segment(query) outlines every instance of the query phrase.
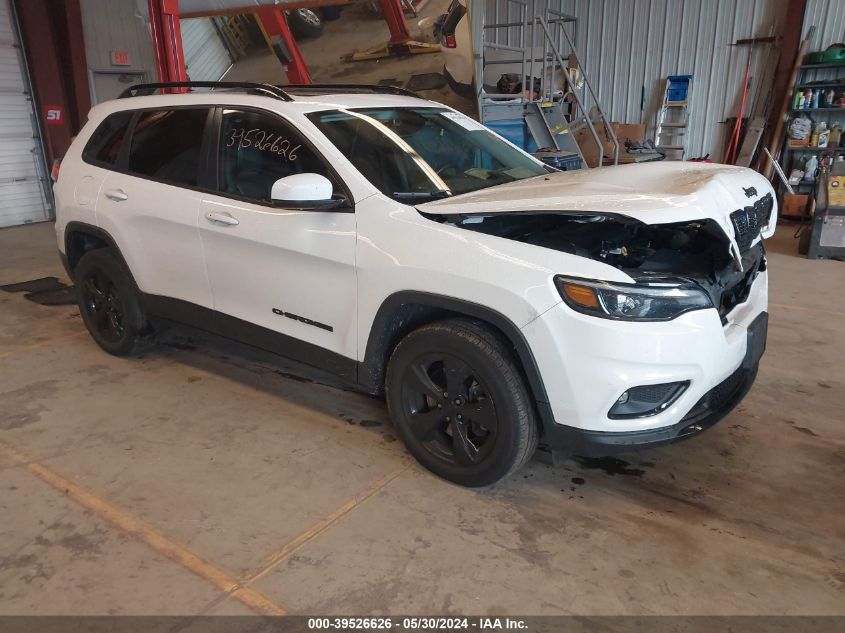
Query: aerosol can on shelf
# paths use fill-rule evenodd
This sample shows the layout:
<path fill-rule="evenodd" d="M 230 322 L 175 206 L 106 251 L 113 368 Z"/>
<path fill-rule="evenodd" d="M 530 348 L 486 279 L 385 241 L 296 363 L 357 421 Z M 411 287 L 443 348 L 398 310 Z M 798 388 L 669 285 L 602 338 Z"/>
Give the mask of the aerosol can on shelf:
<path fill-rule="evenodd" d="M 830 134 L 830 130 L 828 130 L 825 122 L 820 122 L 817 128 L 817 139 L 816 146 L 820 148 L 826 148 L 828 145 L 828 141 Z"/>

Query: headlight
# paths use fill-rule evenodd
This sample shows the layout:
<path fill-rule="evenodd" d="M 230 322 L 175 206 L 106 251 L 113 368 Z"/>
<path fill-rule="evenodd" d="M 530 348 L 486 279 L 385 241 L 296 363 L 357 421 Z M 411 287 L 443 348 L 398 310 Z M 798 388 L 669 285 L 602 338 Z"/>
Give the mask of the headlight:
<path fill-rule="evenodd" d="M 553 279 L 563 299 L 569 307 L 579 312 L 603 318 L 626 320 L 649 321 L 664 321 L 673 319 L 688 311 L 713 307 L 712 303 L 707 293 L 699 286 L 689 281 L 670 278 L 651 279 L 643 282 L 632 284 L 571 278 L 558 275 Z"/>

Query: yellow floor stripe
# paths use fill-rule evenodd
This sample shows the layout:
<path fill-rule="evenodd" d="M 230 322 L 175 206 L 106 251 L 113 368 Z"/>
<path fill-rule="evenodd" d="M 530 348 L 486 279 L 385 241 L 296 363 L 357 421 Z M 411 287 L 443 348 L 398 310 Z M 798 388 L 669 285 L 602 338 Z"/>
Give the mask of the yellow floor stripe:
<path fill-rule="evenodd" d="M 323 519 L 289 541 L 280 549 L 265 559 L 258 569 L 241 582 L 241 586 L 246 587 L 264 577 L 299 550 L 306 544 L 330 528 L 351 511 L 365 502 L 411 468 L 412 463 L 406 463 L 405 465 L 377 481 L 363 492 L 349 500 Z"/>
<path fill-rule="evenodd" d="M 266 615 L 282 615 L 286 613 L 284 609 L 256 590 L 242 586 L 235 577 L 211 564 L 181 545 L 171 540 L 125 511 L 98 497 L 51 470 L 30 460 L 8 445 L 0 443 L 0 453 L 5 456 L 77 503 L 131 536 L 145 543 L 154 550 L 206 580 L 258 613 Z"/>
<path fill-rule="evenodd" d="M 21 353 L 29 352 L 44 347 L 49 346 L 88 334 L 87 329 L 79 332 L 56 338 L 51 339 L 28 345 L 26 345 L 10 350 L 4 352 L 0 352 L 0 359 Z"/>

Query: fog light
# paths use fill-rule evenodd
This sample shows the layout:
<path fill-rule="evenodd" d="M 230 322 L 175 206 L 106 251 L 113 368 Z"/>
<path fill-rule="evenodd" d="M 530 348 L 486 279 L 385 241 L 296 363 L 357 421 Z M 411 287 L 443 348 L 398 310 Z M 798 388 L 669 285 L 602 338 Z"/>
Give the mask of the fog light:
<path fill-rule="evenodd" d="M 618 419 L 642 417 L 646 417 L 658 414 L 670 406 L 686 389 L 689 385 L 690 381 L 684 381 L 634 387 L 622 393 L 608 413 L 608 417 L 612 419 Z"/>

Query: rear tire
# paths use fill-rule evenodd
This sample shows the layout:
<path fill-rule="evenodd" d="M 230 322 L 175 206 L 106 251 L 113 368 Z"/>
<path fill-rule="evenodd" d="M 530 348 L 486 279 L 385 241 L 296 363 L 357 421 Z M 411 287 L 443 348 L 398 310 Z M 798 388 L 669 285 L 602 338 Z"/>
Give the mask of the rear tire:
<path fill-rule="evenodd" d="M 493 484 L 521 468 L 532 456 L 537 446 L 539 435 L 532 402 L 521 374 L 508 347 L 495 332 L 479 322 L 461 319 L 453 319 L 426 325 L 411 333 L 397 345 L 388 363 L 385 389 L 388 406 L 398 434 L 414 457 L 426 468 L 443 478 L 464 486 L 477 487 Z"/>
<path fill-rule="evenodd" d="M 322 34 L 323 28 L 323 23 L 321 18 L 317 12 L 312 9 L 303 8 L 291 10 L 288 15 L 288 20 L 289 26 L 293 34 L 297 39 L 314 38 L 318 37 Z"/>
<path fill-rule="evenodd" d="M 74 272 L 78 304 L 84 323 L 95 342 L 105 351 L 116 356 L 127 356 L 137 354 L 146 342 L 149 326 L 141 307 L 134 280 L 118 256 L 110 248 L 101 248 L 90 251 L 82 256 Z"/>

